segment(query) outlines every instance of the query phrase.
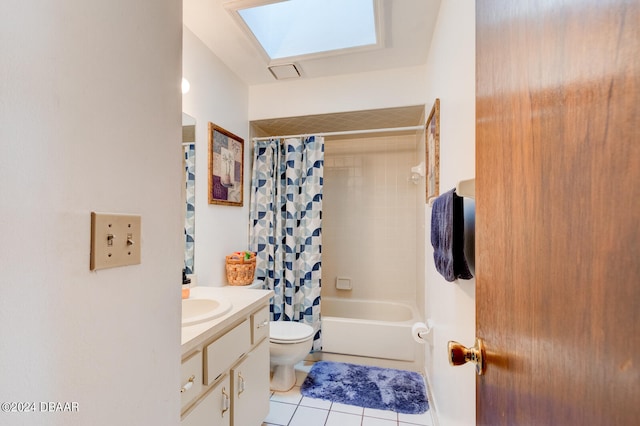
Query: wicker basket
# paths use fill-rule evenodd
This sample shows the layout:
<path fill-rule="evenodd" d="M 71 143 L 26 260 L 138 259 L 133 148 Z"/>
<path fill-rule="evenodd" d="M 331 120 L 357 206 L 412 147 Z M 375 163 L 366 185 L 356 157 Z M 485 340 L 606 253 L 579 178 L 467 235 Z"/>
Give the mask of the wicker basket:
<path fill-rule="evenodd" d="M 252 283 L 254 279 L 256 260 L 255 253 L 250 253 L 249 259 L 245 259 L 245 252 L 238 252 L 230 255 L 226 256 L 226 272 L 228 284 L 234 286 L 239 286 L 248 285 Z"/>

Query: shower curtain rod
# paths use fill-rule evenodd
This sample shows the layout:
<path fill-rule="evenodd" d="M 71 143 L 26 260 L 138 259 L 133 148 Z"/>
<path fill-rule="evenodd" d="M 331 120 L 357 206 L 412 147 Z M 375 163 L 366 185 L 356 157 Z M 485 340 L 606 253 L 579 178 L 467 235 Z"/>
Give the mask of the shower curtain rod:
<path fill-rule="evenodd" d="M 324 132 L 293 135 L 279 136 L 257 137 L 251 138 L 255 142 L 260 140 L 279 139 L 312 136 L 335 136 L 342 135 L 363 134 L 370 133 L 393 132 L 416 130 L 424 129 L 424 126 L 420 125 L 416 126 L 400 127 L 362 130 L 345 131 L 331 132 Z"/>

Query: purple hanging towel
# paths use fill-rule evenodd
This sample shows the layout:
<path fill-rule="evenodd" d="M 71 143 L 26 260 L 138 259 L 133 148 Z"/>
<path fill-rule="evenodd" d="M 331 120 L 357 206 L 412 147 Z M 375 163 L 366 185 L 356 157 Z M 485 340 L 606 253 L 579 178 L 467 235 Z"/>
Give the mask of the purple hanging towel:
<path fill-rule="evenodd" d="M 434 249 L 434 260 L 437 271 L 448 281 L 452 282 L 458 278 L 465 279 L 473 279 L 464 252 L 464 205 L 462 197 L 457 196 L 454 188 L 438 197 L 434 202 L 432 207 L 431 230 L 431 243 Z"/>

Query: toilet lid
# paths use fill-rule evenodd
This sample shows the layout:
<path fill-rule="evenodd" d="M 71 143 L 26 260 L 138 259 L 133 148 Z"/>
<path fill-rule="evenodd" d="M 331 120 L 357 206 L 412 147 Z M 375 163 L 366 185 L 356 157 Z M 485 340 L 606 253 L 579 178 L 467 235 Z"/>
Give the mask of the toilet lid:
<path fill-rule="evenodd" d="M 307 340 L 313 336 L 314 330 L 311 326 L 303 323 L 291 321 L 270 321 L 270 341 L 277 343 L 294 343 Z"/>

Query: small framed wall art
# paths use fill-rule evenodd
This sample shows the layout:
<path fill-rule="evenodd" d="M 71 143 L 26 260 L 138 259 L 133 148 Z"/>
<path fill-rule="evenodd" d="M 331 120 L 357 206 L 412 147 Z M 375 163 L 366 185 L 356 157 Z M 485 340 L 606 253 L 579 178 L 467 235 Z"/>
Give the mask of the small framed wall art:
<path fill-rule="evenodd" d="M 209 141 L 209 174 L 208 178 L 209 184 L 208 192 L 209 204 L 218 204 L 236 206 L 243 206 L 243 200 L 244 140 L 230 132 L 212 123 L 208 123 Z"/>
<path fill-rule="evenodd" d="M 426 125 L 426 162 L 427 166 L 426 185 L 426 197 L 427 203 L 431 198 L 439 196 L 439 166 L 440 144 L 440 101 L 437 97 L 430 113 Z"/>

